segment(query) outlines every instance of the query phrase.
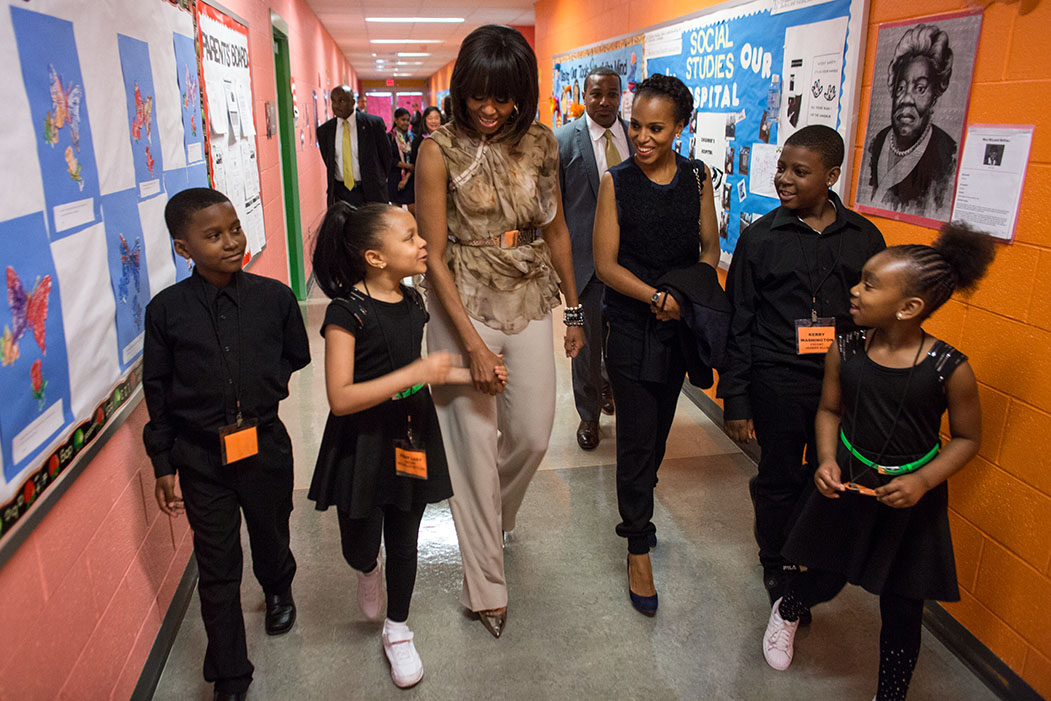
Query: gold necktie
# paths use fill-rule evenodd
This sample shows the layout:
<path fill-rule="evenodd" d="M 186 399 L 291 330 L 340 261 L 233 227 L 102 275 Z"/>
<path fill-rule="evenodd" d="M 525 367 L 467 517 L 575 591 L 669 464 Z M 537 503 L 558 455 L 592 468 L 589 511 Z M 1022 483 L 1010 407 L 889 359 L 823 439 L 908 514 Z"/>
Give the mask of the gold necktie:
<path fill-rule="evenodd" d="M 352 163 L 353 155 L 352 151 L 350 125 L 349 120 L 344 120 L 342 142 L 342 165 L 344 180 L 344 184 L 347 190 L 352 190 L 355 185 Z"/>
<path fill-rule="evenodd" d="M 604 136 L 606 141 L 605 148 L 606 161 L 607 169 L 613 167 L 621 162 L 621 157 L 614 143 L 613 136 L 610 129 L 605 129 Z"/>

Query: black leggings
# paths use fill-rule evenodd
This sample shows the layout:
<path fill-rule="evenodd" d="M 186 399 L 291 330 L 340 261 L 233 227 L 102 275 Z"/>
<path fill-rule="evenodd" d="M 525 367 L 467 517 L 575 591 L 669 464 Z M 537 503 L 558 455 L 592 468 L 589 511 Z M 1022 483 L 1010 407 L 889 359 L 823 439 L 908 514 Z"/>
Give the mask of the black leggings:
<path fill-rule="evenodd" d="M 909 598 L 884 592 L 880 597 L 881 626 L 880 637 L 880 659 L 878 689 L 876 698 L 880 701 L 894 701 L 905 698 L 920 649 L 923 606 L 923 600 Z M 817 570 L 807 570 L 790 581 L 780 608 L 780 614 L 788 620 L 796 620 L 803 610 L 834 598 L 846 584 L 846 578 L 840 574 Z"/>
<path fill-rule="evenodd" d="M 348 564 L 356 570 L 364 572 L 371 570 L 377 561 L 382 534 L 384 538 L 386 559 L 387 618 L 395 622 L 403 622 L 407 620 L 416 577 L 418 532 L 426 504 L 414 505 L 411 511 L 404 511 L 392 506 L 375 507 L 368 518 L 349 518 L 343 510 L 338 510 L 343 555 Z"/>

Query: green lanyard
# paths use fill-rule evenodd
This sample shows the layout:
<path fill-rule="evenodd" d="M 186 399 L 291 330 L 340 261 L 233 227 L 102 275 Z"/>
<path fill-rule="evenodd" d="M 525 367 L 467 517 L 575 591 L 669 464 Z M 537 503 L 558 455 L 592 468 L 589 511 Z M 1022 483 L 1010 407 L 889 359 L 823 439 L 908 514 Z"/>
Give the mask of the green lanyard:
<path fill-rule="evenodd" d="M 897 475 L 906 474 L 914 471 L 928 463 L 936 457 L 940 449 L 940 444 L 936 444 L 930 451 L 920 458 L 911 462 L 898 466 L 888 466 L 880 465 L 859 453 L 849 441 L 841 427 L 840 432 L 840 438 L 843 444 L 854 457 L 860 462 L 868 467 L 872 468 L 881 474 L 890 475 Z"/>

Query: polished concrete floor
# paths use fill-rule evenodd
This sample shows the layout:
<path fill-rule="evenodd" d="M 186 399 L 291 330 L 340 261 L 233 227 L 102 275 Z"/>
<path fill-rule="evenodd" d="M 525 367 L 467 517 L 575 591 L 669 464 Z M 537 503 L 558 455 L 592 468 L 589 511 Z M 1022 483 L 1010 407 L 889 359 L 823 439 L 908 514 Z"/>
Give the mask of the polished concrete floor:
<path fill-rule="evenodd" d="M 498 641 L 457 604 L 461 572 L 455 534 L 447 503 L 428 508 L 420 535 L 419 574 L 409 622 L 426 671 L 422 682 L 408 692 L 393 686 L 380 640 L 380 624 L 367 622 L 356 608 L 354 576 L 341 557 L 335 512 L 316 512 L 305 495 L 327 409 L 323 379 L 323 347 L 318 331 L 326 302 L 314 298 L 305 306 L 315 363 L 294 377 L 292 395 L 280 410 L 297 448 L 295 508 L 292 518 L 293 550 L 300 565 L 294 587 L 299 619 L 290 633 L 274 639 L 263 634 L 263 597 L 246 561 L 242 591 L 250 656 L 257 668 L 249 699 L 639 699 L 871 699 L 875 693 L 879 618 L 876 598 L 854 587 L 815 611 L 813 625 L 798 634 L 794 664 L 787 672 L 774 672 L 762 659 L 761 640 L 769 610 L 756 557 L 747 482 L 755 467 L 687 398 L 682 396 L 656 492 L 657 547 L 652 556 L 661 609 L 652 620 L 637 613 L 627 599 L 624 544 L 613 531 L 616 520 L 613 417 L 603 417 L 601 446 L 591 452 L 580 451 L 574 437 L 577 420 L 571 398 L 568 361 L 559 360 L 557 413 L 548 456 L 534 480 L 505 553 L 510 593 L 508 628 Z M 154 698 L 166 700 L 210 699 L 212 690 L 201 677 L 205 636 L 195 595 L 179 632 Z M 992 699 L 996 697 L 927 631 L 912 687 L 911 699 Z"/>

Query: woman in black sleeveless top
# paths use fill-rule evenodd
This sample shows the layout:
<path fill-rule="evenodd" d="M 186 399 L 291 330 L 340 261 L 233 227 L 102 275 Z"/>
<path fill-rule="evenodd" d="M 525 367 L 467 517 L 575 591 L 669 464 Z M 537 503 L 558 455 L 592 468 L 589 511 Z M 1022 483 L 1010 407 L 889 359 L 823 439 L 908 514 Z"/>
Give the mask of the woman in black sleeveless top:
<path fill-rule="evenodd" d="M 684 84 L 675 77 L 655 75 L 641 83 L 634 98 L 629 134 L 635 149 L 634 157 L 609 170 L 600 184 L 594 232 L 595 265 L 598 277 L 605 283 L 604 314 L 607 329 L 605 357 L 616 405 L 632 409 L 617 413 L 617 493 L 621 522 L 615 531 L 628 540 L 629 597 L 637 610 L 651 617 L 657 610 L 657 599 L 648 552 L 656 537 L 653 516 L 653 491 L 685 372 L 685 362 L 675 334 L 665 333 L 668 324 L 679 324 L 680 310 L 673 296 L 656 288 L 657 279 L 671 270 L 689 267 L 700 261 L 715 267 L 719 259 L 718 232 L 710 172 L 701 162 L 685 160 L 671 148 L 693 111 L 693 97 Z"/>

